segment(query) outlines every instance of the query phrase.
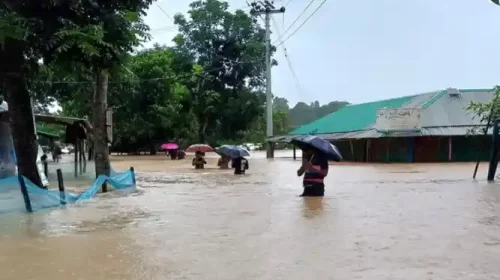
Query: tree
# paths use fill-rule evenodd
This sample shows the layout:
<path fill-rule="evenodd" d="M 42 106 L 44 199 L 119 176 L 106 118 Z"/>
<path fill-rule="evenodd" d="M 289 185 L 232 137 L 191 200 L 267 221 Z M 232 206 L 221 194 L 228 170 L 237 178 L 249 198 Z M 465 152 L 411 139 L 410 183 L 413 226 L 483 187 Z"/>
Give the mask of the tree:
<path fill-rule="evenodd" d="M 18 172 L 26 177 L 38 186 L 42 185 L 36 166 L 36 160 L 38 149 L 37 145 L 30 93 L 26 82 L 37 74 L 39 66 L 38 61 L 54 51 L 53 46 L 55 35 L 64 25 L 73 7 L 79 8 L 79 3 L 74 3 L 72 8 L 69 2 L 16 0 L 5 0 L 0 3 L 0 62 L 0 83 L 8 101 L 11 118 L 11 124 L 17 158 Z"/>
<path fill-rule="evenodd" d="M 134 55 L 129 55 L 123 61 L 123 65 L 111 74 L 114 81 L 109 84 L 108 99 L 109 107 L 113 108 L 114 134 L 112 146 L 114 151 L 132 153 L 147 150 L 153 153 L 157 150 L 159 144 L 165 141 L 191 142 L 196 134 L 198 123 L 191 111 L 190 95 L 187 86 L 183 83 L 193 77 L 190 67 L 186 73 L 179 65 L 190 62 L 182 60 L 172 48 L 156 46 L 151 49 L 141 51 Z M 51 88 L 52 93 L 47 95 L 56 97 L 63 109 L 63 114 L 68 113 L 74 116 L 83 117 L 91 110 L 92 102 L 88 99 L 89 83 L 76 83 L 77 79 L 70 73 L 59 71 L 52 69 L 53 79 L 70 83 L 54 83 Z M 57 68 L 53 64 L 52 68 Z"/>
<path fill-rule="evenodd" d="M 140 17 L 152 1 L 148 0 L 136 0 L 108 1 L 101 0 L 87 1 L 50 1 L 4 0 L 0 7 L 0 41 L 2 45 L 0 56 L 2 62 L 9 61 L 0 65 L 0 77 L 12 108 L 13 133 L 15 146 L 18 157 L 19 172 L 40 186 L 41 181 L 36 168 L 37 142 L 34 133 L 34 126 L 30 94 L 26 85 L 29 78 L 37 74 L 41 59 L 46 63 L 56 62 L 68 65 L 78 61 L 96 77 L 96 88 L 93 108 L 95 108 L 94 121 L 96 151 L 99 157 L 96 161 L 97 174 L 109 173 L 109 165 L 105 166 L 107 162 L 107 147 L 105 133 L 104 111 L 106 107 L 106 95 L 109 70 L 119 64 L 123 55 L 130 51 L 144 38 L 147 27 L 141 22 Z"/>
<path fill-rule="evenodd" d="M 262 92 L 265 79 L 264 55 L 265 51 L 264 30 L 258 25 L 257 20 L 241 10 L 237 10 L 233 13 L 229 12 L 227 2 L 215 0 L 197 1 L 190 4 L 189 19 L 179 14 L 175 16 L 175 22 L 179 27 L 179 34 L 175 37 L 176 51 L 198 66 L 193 69 L 196 78 L 190 81 L 192 111 L 197 118 L 200 125 L 198 134 L 200 142 L 212 141 L 216 139 L 235 139 L 243 137 L 244 133 L 263 111 L 263 103 Z"/>
<path fill-rule="evenodd" d="M 177 60 L 175 52 L 169 48 L 156 48 L 149 50 L 143 51 L 136 55 L 130 57 L 125 67 L 130 70 L 129 78 L 133 78 L 130 83 L 118 84 L 110 94 L 111 102 L 115 111 L 115 118 L 118 129 L 116 137 L 115 145 L 124 147 L 129 145 L 147 147 L 153 154 L 159 144 L 170 139 L 192 139 L 197 123 L 189 112 L 189 108 L 185 107 L 184 100 L 188 98 L 190 94 L 187 88 L 178 76 L 186 73 L 175 73 L 173 69 Z"/>
<path fill-rule="evenodd" d="M 467 106 L 467 110 L 471 111 L 474 114 L 473 117 L 479 119 L 480 123 L 484 125 L 483 129 L 479 129 L 475 128 L 467 132 L 470 134 L 486 134 L 488 129 L 492 125 L 494 121 L 500 118 L 500 86 L 496 86 L 493 91 L 494 93 L 492 101 L 487 103 L 476 102 L 472 102 Z"/>
<path fill-rule="evenodd" d="M 281 111 L 288 112 L 290 109 L 289 105 L 289 101 L 285 98 L 275 96 L 273 99 L 273 110 L 276 111 Z"/>
<path fill-rule="evenodd" d="M 94 90 L 92 106 L 93 128 L 93 145 L 95 152 L 95 159 L 96 175 L 109 175 L 110 171 L 108 142 L 106 121 L 107 95 L 110 72 L 116 71 L 123 63 L 123 58 L 148 37 L 147 31 L 150 29 L 143 23 L 141 16 L 146 15 L 146 10 L 153 0 L 130 0 L 112 1 L 99 0 L 91 2 L 81 14 L 89 19 L 86 23 L 80 26 L 71 25 L 57 33 L 61 43 L 57 47 L 58 52 L 52 57 L 57 63 L 67 66 L 75 67 L 75 62 L 79 65 L 82 72 L 86 72 L 95 78 L 94 83 Z"/>
<path fill-rule="evenodd" d="M 349 103 L 344 101 L 333 101 L 325 105 L 320 105 L 318 101 L 315 101 L 308 105 L 306 103 L 302 102 L 297 103 L 289 112 L 290 124 L 291 128 L 299 127 L 300 126 L 309 123 L 327 115 L 337 111 Z"/>

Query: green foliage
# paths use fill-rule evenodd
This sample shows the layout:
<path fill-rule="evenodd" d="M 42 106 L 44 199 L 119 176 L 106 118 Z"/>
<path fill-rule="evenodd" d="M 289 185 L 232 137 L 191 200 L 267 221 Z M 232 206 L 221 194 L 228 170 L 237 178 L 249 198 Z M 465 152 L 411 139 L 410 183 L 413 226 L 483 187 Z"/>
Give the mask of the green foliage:
<path fill-rule="evenodd" d="M 265 33 L 255 19 L 243 11 L 238 10 L 233 13 L 228 10 L 228 4 L 222 1 L 214 0 L 196 1 L 190 4 L 189 19 L 179 14 L 175 16 L 175 22 L 179 27 L 179 33 L 174 39 L 176 51 L 183 57 L 197 65 L 199 73 L 203 68 L 203 74 L 196 75 L 190 82 L 191 100 L 193 111 L 200 125 L 198 133 L 198 141 L 203 142 L 213 139 L 224 139 L 241 138 L 257 118 L 263 113 L 262 102 L 262 91 L 265 79 L 265 67 L 264 63 L 265 45 L 264 39 Z"/>
<path fill-rule="evenodd" d="M 56 99 L 63 108 L 62 115 L 77 117 L 90 117 L 92 110 L 92 98 L 95 88 L 94 82 L 96 70 L 103 67 L 110 69 L 110 80 L 108 90 L 108 105 L 113 108 L 114 133 L 113 150 L 132 153 L 141 150 L 153 150 L 166 141 L 175 141 L 183 145 L 201 142 L 213 145 L 240 144 L 244 142 L 261 143 L 266 140 L 265 106 L 265 71 L 264 56 L 265 52 L 264 31 L 255 18 L 240 10 L 231 13 L 226 2 L 216 0 L 196 1 L 190 4 L 189 17 L 175 15 L 175 22 L 179 27 L 179 34 L 175 37 L 173 48 L 156 45 L 151 49 L 143 50 L 131 55 L 133 48 L 148 39 L 147 28 L 141 20 L 145 8 L 152 1 L 110 1 L 95 1 L 99 9 L 87 2 L 75 3 L 79 9 L 74 20 L 52 29 L 48 47 L 42 54 L 45 65 L 38 64 L 37 76 L 29 80 L 28 89 L 34 94 L 42 110 Z M 315 102 L 311 106 L 301 103 L 290 110 L 287 99 L 274 97 L 274 135 L 287 134 L 291 126 L 299 125 L 332 112 L 343 106 L 346 102 L 335 102 L 322 106 Z M 21 21 L 18 25 L 28 24 Z"/>
<path fill-rule="evenodd" d="M 478 119 L 482 125 L 486 126 L 482 128 L 476 128 L 468 130 L 468 134 L 485 134 L 488 128 L 492 125 L 494 121 L 500 118 L 500 86 L 496 86 L 494 89 L 494 95 L 492 101 L 488 103 L 472 102 L 468 105 L 467 110 L 473 113 L 473 118 Z"/>
<path fill-rule="evenodd" d="M 338 110 L 343 107 L 350 103 L 343 101 L 333 101 L 329 103 L 321 106 L 317 100 L 309 105 L 305 103 L 301 102 L 297 103 L 289 112 L 290 120 L 290 128 L 296 128 L 325 116 L 334 112 Z"/>

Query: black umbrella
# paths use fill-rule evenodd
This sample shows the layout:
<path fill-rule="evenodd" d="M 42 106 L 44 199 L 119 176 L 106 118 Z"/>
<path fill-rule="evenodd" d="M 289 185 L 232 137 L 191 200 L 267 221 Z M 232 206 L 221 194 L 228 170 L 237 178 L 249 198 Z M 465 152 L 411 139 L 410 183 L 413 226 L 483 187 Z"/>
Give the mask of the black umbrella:
<path fill-rule="evenodd" d="M 338 148 L 329 142 L 317 136 L 311 135 L 307 135 L 303 136 L 299 136 L 295 137 L 290 142 L 303 150 L 305 149 L 312 148 L 316 150 L 325 155 L 328 160 L 337 161 L 337 162 L 343 160 L 343 158 Z"/>

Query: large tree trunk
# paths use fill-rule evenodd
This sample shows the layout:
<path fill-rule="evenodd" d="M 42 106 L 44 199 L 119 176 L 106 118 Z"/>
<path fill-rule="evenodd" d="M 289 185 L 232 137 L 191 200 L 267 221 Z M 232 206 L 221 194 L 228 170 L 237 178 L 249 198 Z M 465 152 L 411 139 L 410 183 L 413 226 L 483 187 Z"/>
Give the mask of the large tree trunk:
<path fill-rule="evenodd" d="M 107 96 L 109 72 L 108 69 L 98 69 L 96 76 L 96 86 L 93 101 L 93 125 L 94 129 L 93 134 L 94 145 L 93 146 L 95 154 L 94 160 L 95 162 L 96 176 L 103 175 L 109 176 L 110 172 L 109 151 L 107 138 L 106 123 Z M 107 192 L 106 185 L 103 185 L 103 192 Z"/>
<path fill-rule="evenodd" d="M 200 124 L 203 123 L 203 124 L 199 126 L 198 131 L 198 139 L 199 143 L 206 143 L 206 130 L 208 125 L 208 121 L 206 118 L 202 120 L 203 119 L 199 118 L 199 122 Z"/>
<path fill-rule="evenodd" d="M 36 185 L 42 187 L 42 182 L 36 165 L 36 161 L 38 152 L 38 146 L 35 132 L 34 119 L 30 95 L 26 86 L 25 76 L 28 72 L 27 63 L 24 56 L 24 43 L 20 41 L 7 38 L 3 45 L 3 50 L 0 45 L 0 75 L 3 79 L 7 102 L 9 103 L 9 110 L 11 117 L 11 123 L 12 133 L 17 159 L 18 172 L 27 178 Z"/>

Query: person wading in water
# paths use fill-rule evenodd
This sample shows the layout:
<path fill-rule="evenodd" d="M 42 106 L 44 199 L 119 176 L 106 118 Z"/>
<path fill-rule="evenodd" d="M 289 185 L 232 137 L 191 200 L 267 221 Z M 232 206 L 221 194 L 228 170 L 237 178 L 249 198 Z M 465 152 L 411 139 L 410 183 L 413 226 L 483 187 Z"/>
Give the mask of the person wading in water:
<path fill-rule="evenodd" d="M 303 160 L 302 165 L 297 171 L 297 175 L 300 176 L 304 175 L 303 182 L 304 192 L 303 190 L 302 197 L 315 196 L 324 196 L 324 192 L 325 188 L 324 183 L 324 179 L 328 174 L 329 167 L 327 159 L 320 153 L 315 151 L 314 149 L 303 150 Z"/>
<path fill-rule="evenodd" d="M 217 164 L 220 169 L 229 169 L 229 163 L 231 159 L 228 156 L 222 155 L 219 159 Z"/>
<path fill-rule="evenodd" d="M 193 158 L 192 164 L 195 168 L 196 169 L 204 169 L 204 165 L 207 164 L 207 163 L 204 158 L 202 152 L 196 152 L 195 154 L 195 158 Z"/>
<path fill-rule="evenodd" d="M 232 168 L 234 168 L 234 174 L 237 175 L 241 175 L 246 173 L 246 169 L 247 171 L 249 168 L 248 160 L 243 157 L 239 157 L 232 160 Z"/>

